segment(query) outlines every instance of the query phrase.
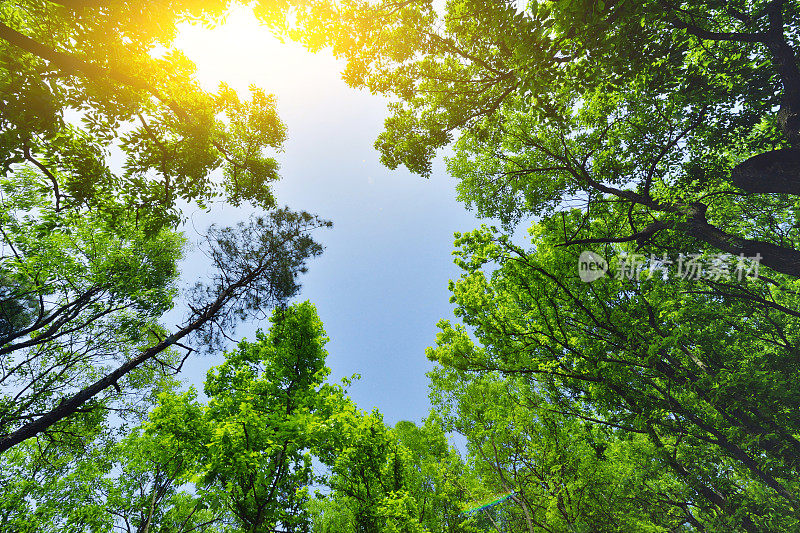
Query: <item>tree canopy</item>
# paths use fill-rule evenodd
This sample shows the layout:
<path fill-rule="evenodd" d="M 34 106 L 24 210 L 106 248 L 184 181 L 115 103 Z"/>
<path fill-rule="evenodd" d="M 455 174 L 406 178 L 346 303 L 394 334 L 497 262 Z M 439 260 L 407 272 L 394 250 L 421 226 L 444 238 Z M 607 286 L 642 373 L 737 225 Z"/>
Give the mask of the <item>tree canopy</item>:
<path fill-rule="evenodd" d="M 330 46 L 349 61 L 345 76 L 349 84 L 392 96 L 391 114 L 376 144 L 389 168 L 401 165 L 427 176 L 436 150 L 456 141 L 448 169 L 459 179 L 460 199 L 483 215 L 497 217 L 508 224 L 532 216 L 548 216 L 568 206 L 581 207 L 588 219 L 606 203 L 616 207 L 617 222 L 590 242 L 647 242 L 669 251 L 687 237 L 703 246 L 738 255 L 761 256 L 763 264 L 785 274 L 800 276 L 800 254 L 795 248 L 796 204 L 797 185 L 800 72 L 795 53 L 799 4 L 790 0 L 702 2 L 580 0 L 552 2 L 449 1 L 441 14 L 430 1 L 301 2 L 302 38 L 312 47 Z"/>
<path fill-rule="evenodd" d="M 798 276 L 797 219 L 800 70 L 797 57 L 798 3 L 784 0 L 752 2 L 586 1 L 478 2 L 453 0 L 440 7 L 430 1 L 300 2 L 300 36 L 311 48 L 329 46 L 347 61 L 347 82 L 391 97 L 390 114 L 376 144 L 387 167 L 404 166 L 427 177 L 436 151 L 453 143 L 447 169 L 458 179 L 459 198 L 481 215 L 498 218 L 508 233 L 520 220 L 534 221 L 531 249 L 488 227 L 456 237 L 456 262 L 465 272 L 451 287 L 462 326 L 445 323 L 430 357 L 477 389 L 492 374 L 538 423 L 554 413 L 639 439 L 682 488 L 662 499 L 677 509 L 684 528 L 751 531 L 796 529 L 797 509 L 793 452 L 798 432 L 790 419 L 797 403 L 794 370 Z M 590 285 L 576 274 L 582 250 L 607 258 L 610 273 Z M 458 421 L 478 455 L 484 437 L 474 430 L 475 412 Z M 532 523 L 533 508 L 521 492 L 516 503 L 532 532 L 553 522 Z M 688 259 L 717 267 L 690 277 L 684 269 Z M 763 267 L 756 276 L 741 276 L 741 262 L 750 259 Z M 500 438 L 503 432 L 493 426 L 489 438 Z M 645 260 L 631 268 L 635 256 Z"/>
<path fill-rule="evenodd" d="M 214 93 L 199 88 L 191 62 L 172 46 L 178 22 L 190 20 L 212 26 L 224 18 L 230 2 L 26 0 L 0 3 L 0 486 L 0 529 L 11 531 L 467 533 L 483 532 L 800 532 L 800 366 L 800 60 L 800 2 L 793 0 L 532 0 L 528 2 L 473 0 L 285 0 L 252 4 L 258 19 L 317 50 L 327 47 L 346 60 L 345 81 L 389 98 L 390 114 L 375 144 L 385 165 L 431 177 L 434 156 L 448 149 L 447 166 L 464 206 L 500 223 L 456 234 L 454 258 L 462 274 L 449 284 L 457 320 L 442 320 L 429 357 L 431 413 L 424 419 L 387 424 L 379 410 L 362 411 L 346 394 L 350 380 L 330 384 L 323 324 L 311 302 L 293 303 L 308 262 L 323 251 L 312 234 L 331 222 L 279 206 L 272 190 L 286 133 L 273 97 L 255 86 L 246 99 L 224 84 Z M 232 227 L 211 226 L 202 244 L 211 274 L 181 294 L 179 266 L 188 242 L 181 230 L 186 205 L 205 207 L 216 201 L 252 207 L 253 217 Z M 174 378 L 195 350 L 223 354 L 224 360 L 207 373 L 202 395 Z M 237 323 L 269 316 L 269 330 L 228 346 Z M 188 313 L 174 329 L 159 322 L 180 296 Z M 527 239 L 514 233 L 520 223 L 531 224 Z"/>

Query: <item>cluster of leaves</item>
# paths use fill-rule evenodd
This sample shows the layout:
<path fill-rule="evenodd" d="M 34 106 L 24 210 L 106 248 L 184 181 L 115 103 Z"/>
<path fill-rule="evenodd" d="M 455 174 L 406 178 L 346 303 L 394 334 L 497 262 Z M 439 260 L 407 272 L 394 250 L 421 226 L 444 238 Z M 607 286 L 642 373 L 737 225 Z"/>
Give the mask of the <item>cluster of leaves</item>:
<path fill-rule="evenodd" d="M 467 494 L 456 482 L 464 474 L 464 466 L 458 454 L 448 441 L 439 418 L 432 414 L 420 427 L 409 421 L 400 422 L 393 428 L 386 428 L 380 413 L 376 412 L 354 416 L 341 429 L 341 440 L 335 455 L 325 459 L 331 471 L 326 483 L 330 492 L 321 499 L 311 502 L 315 533 L 352 532 L 418 533 L 433 532 L 471 532 L 460 509 Z"/>
<path fill-rule="evenodd" d="M 121 219 L 113 229 L 99 212 L 67 212 L 60 213 L 56 226 L 40 215 L 51 207 L 47 197 L 48 191 L 33 174 L 21 171 L 0 183 L 4 194 L 0 204 L 4 256 L 0 266 L 2 318 L 0 322 L 0 435 L 5 449 L 8 436 L 56 408 L 62 400 L 75 394 L 167 335 L 157 321 L 172 305 L 177 292 L 177 261 L 182 256 L 184 238 L 166 227 L 153 234 Z M 84 430 L 91 434 L 98 427 L 79 429 L 83 424 L 103 424 L 105 407 L 126 411 L 146 409 L 154 377 L 162 370 L 154 359 L 117 379 L 118 392 L 102 391 L 75 410 L 76 416 L 60 425 L 52 424 L 48 438 L 81 443 Z M 175 364 L 176 354 L 166 349 L 160 361 L 165 365 Z"/>
<path fill-rule="evenodd" d="M 660 465 L 663 472 L 672 472 L 678 487 L 660 497 L 691 514 L 681 519 L 714 530 L 748 529 L 793 530 L 797 527 L 796 498 L 798 421 L 795 416 L 797 401 L 797 312 L 798 295 L 758 281 L 664 280 L 644 274 L 640 280 L 608 277 L 592 284 L 583 282 L 577 274 L 578 252 L 559 246 L 560 229 L 577 232 L 583 216 L 577 211 L 556 224 L 552 221 L 534 227 L 535 250 L 519 249 L 509 238 L 484 228 L 459 237 L 457 258 L 465 274 L 451 285 L 457 312 L 470 329 L 442 321 L 436 347 L 427 354 L 443 366 L 433 379 L 437 388 L 484 391 L 496 386 L 495 401 L 507 394 L 521 414 L 536 421 L 520 424 L 526 431 L 558 414 L 557 428 L 570 427 L 570 419 L 613 429 L 614 440 L 648 443 L 647 466 Z M 473 424 L 481 420 L 472 409 L 455 417 L 459 424 Z M 506 443 L 504 426 L 489 426 L 489 436 Z M 616 255 L 625 251 L 623 245 L 607 246 L 606 255 L 613 262 Z M 467 426 L 473 447 L 488 438 Z M 778 286 L 796 286 L 797 280 L 781 279 Z M 489 394 L 473 392 L 471 399 Z M 523 496 L 529 483 L 520 484 Z"/>
<path fill-rule="evenodd" d="M 519 374 L 505 378 L 497 371 L 483 372 L 478 376 L 443 365 L 430 374 L 433 406 L 443 414 L 446 428 L 466 437 L 469 461 L 464 476 L 458 481 L 478 503 L 497 494 L 513 493 L 502 505 L 475 513 L 472 520 L 479 531 L 564 531 L 623 532 L 683 531 L 690 514 L 689 505 L 679 506 L 676 502 L 687 501 L 689 492 L 666 471 L 646 438 L 570 416 L 566 409 L 548 402 L 535 383 Z M 442 344 L 437 351 L 448 349 Z"/>
<path fill-rule="evenodd" d="M 254 88 L 251 100 L 242 101 L 233 90 L 223 85 L 217 94 L 204 93 L 194 79 L 194 65 L 170 46 L 180 20 L 202 20 L 211 25 L 225 14 L 228 2 L 113 2 L 100 5 L 71 2 L 26 1 L 0 3 L 0 46 L 3 112 L 0 169 L 13 174 L 22 164 L 34 170 L 50 187 L 55 210 L 93 206 L 111 217 L 134 216 L 143 224 L 154 229 L 181 219 L 177 201 L 193 201 L 202 205 L 224 193 L 229 203 L 249 202 L 267 209 L 275 204 L 268 185 L 277 178 L 277 162 L 264 151 L 279 149 L 285 138 L 285 130 L 276 113 L 274 98 Z M 113 172 L 106 161 L 110 148 L 120 148 L 124 156 L 124 173 Z M 223 182 L 211 179 L 212 171 L 223 166 Z"/>
<path fill-rule="evenodd" d="M 0 528 L 17 531 L 223 531 L 272 532 L 279 524 L 288 530 L 300 530 L 308 521 L 306 508 L 307 488 L 315 479 L 310 463 L 311 452 L 329 415 L 350 406 L 340 387 L 324 383 L 329 371 L 324 365 L 326 338 L 314 306 L 305 303 L 275 310 L 268 334 L 259 332 L 254 342 L 243 341 L 226 355 L 225 362 L 209 371 L 205 385 L 206 402 L 199 401 L 193 388 L 181 393 L 174 381 L 163 382 L 152 409 L 141 426 L 126 429 L 124 439 L 95 439 L 86 451 L 51 462 L 37 460 L 47 454 L 27 441 L 3 456 L 3 476 L 9 482 L 0 504 Z"/>

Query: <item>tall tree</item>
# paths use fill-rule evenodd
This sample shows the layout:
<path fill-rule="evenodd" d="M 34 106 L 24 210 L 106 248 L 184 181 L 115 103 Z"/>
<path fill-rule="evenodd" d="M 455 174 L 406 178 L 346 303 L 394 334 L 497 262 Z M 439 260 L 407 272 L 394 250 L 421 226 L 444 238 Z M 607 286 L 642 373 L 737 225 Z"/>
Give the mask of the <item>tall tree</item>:
<path fill-rule="evenodd" d="M 123 408 L 121 401 L 133 400 L 155 370 L 176 371 L 184 360 L 170 350 L 218 345 L 221 333 L 243 318 L 260 313 L 296 294 L 306 260 L 322 251 L 309 232 L 328 223 L 310 215 L 277 208 L 269 184 L 278 177 L 274 153 L 286 138 L 273 98 L 256 89 L 246 101 L 225 85 L 215 94 L 202 91 L 194 79 L 194 66 L 171 46 L 178 21 L 189 20 L 218 21 L 226 12 L 227 2 L 87 2 L 28 0 L 0 3 L 0 313 L 0 454 L 31 437 L 83 440 L 77 428 L 66 429 L 81 417 L 102 424 L 93 412 Z M 244 202 L 269 213 L 233 228 L 210 230 L 205 245 L 215 269 L 209 282 L 195 287 L 188 298 L 191 312 L 175 330 L 169 331 L 157 323 L 177 295 L 176 261 L 182 256 L 183 240 L 175 231 L 183 217 L 178 206 L 191 202 L 203 207 L 216 197 L 237 205 Z M 111 168 L 111 152 L 123 155 L 122 169 Z M 260 13 L 266 17 L 272 8 L 261 7 Z"/>
<path fill-rule="evenodd" d="M 532 533 L 559 531 L 623 532 L 688 531 L 692 525 L 704 523 L 707 528 L 713 521 L 693 504 L 692 493 L 663 463 L 645 436 L 572 416 L 568 401 L 554 402 L 526 373 L 474 372 L 439 366 L 431 374 L 431 395 L 435 409 L 443 415 L 446 429 L 466 437 L 468 460 L 464 475 L 449 481 L 467 492 L 472 508 L 503 495 L 511 496 L 500 505 L 472 512 L 474 524 L 488 531 L 524 531 Z M 450 346 L 442 344 L 439 350 L 444 351 Z"/>
<path fill-rule="evenodd" d="M 307 302 L 276 310 L 272 315 L 270 332 L 259 333 L 254 343 L 244 341 L 233 351 L 227 354 L 226 363 L 209 371 L 204 390 L 210 398 L 205 417 L 211 431 L 211 440 L 206 444 L 201 485 L 204 491 L 213 490 L 224 496 L 224 502 L 243 531 L 250 533 L 272 532 L 279 526 L 286 531 L 308 531 L 309 521 L 305 506 L 309 487 L 314 481 L 311 459 L 316 450 L 319 427 L 325 423 L 333 403 L 341 399 L 340 390 L 324 383 L 330 371 L 325 365 L 327 337 L 314 307 Z"/>
<path fill-rule="evenodd" d="M 181 341 L 193 338 L 205 346 L 219 346 L 225 333 L 240 320 L 284 301 L 298 292 L 297 275 L 304 270 L 306 259 L 320 254 L 321 248 L 309 235 L 310 229 L 329 224 L 305 213 L 298 214 L 283 209 L 274 211 L 266 218 L 256 218 L 235 228 L 211 229 L 207 252 L 216 267 L 209 283 L 198 283 L 192 292 L 189 304 L 191 312 L 183 325 L 171 333 L 155 327 L 148 328 L 147 314 L 136 323 L 128 324 L 131 344 L 106 344 L 124 339 L 114 339 L 122 319 L 130 320 L 125 311 L 134 304 L 109 300 L 105 291 L 111 292 L 115 287 L 98 286 L 96 302 L 83 294 L 74 295 L 67 286 L 66 298 L 76 298 L 77 304 L 70 305 L 70 300 L 58 302 L 55 313 L 66 307 L 68 321 L 58 329 L 47 330 L 51 315 L 45 315 L 43 327 L 48 337 L 32 336 L 33 353 L 24 342 L 15 347 L 20 359 L 14 366 L 10 356 L 5 356 L 6 376 L 11 383 L 3 401 L 6 427 L 0 437 L 0 453 L 25 440 L 47 432 L 58 432 L 60 423 L 70 423 L 69 418 L 78 413 L 107 408 L 117 399 L 126 378 L 143 366 L 158 365 L 175 370 L 192 350 Z M 175 361 L 159 356 L 176 346 L 189 348 L 184 357 Z M 97 320 L 117 311 L 107 324 Z M 90 315 L 87 319 L 82 315 L 72 316 L 72 308 Z M 63 380 L 66 372 L 78 377 L 70 381 Z M 88 319 L 89 326 L 103 328 L 94 333 L 85 323 Z"/>
<path fill-rule="evenodd" d="M 457 452 L 448 441 L 438 416 L 430 415 L 420 426 L 408 421 L 401 421 L 393 428 L 387 427 L 377 411 L 368 414 L 354 410 L 344 412 L 336 421 L 333 453 L 320 457 L 331 470 L 325 484 L 331 491 L 322 498 L 310 502 L 314 533 L 343 532 L 362 533 L 467 533 L 475 530 L 465 525 L 462 506 L 466 491 L 455 482 L 463 473 L 464 465 Z"/>
<path fill-rule="evenodd" d="M 556 410 L 579 419 L 647 437 L 663 462 L 693 490 L 691 501 L 749 531 L 792 530 L 797 527 L 797 381 L 797 293 L 766 287 L 763 280 L 668 280 L 646 272 L 638 280 L 617 276 L 588 284 L 577 273 L 578 253 L 559 245 L 565 223 L 567 233 L 592 234 L 597 229 L 581 228 L 584 214 L 576 212 L 566 219 L 543 222 L 534 232 L 534 249 L 526 250 L 486 228 L 460 236 L 457 260 L 465 272 L 452 286 L 456 312 L 475 335 L 475 342 L 466 328 L 445 322 L 430 357 L 446 366 L 480 374 L 488 372 L 529 377 Z M 605 252 L 617 274 L 621 273 L 619 257 L 625 250 L 609 246 Z M 798 281 L 785 277 L 776 284 L 795 287 Z"/>

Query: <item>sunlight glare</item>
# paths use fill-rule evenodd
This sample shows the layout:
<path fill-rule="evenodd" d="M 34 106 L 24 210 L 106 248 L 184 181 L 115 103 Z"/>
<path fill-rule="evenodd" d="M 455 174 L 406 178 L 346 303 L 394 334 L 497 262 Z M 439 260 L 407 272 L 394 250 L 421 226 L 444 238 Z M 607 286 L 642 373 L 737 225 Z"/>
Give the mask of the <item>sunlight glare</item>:
<path fill-rule="evenodd" d="M 342 64 L 326 51 L 313 54 L 297 43 L 290 41 L 282 42 L 257 20 L 251 9 L 245 6 L 237 6 L 230 11 L 224 23 L 213 28 L 206 28 L 199 24 L 181 23 L 174 46 L 182 50 L 197 66 L 197 79 L 205 90 L 216 91 L 221 81 L 227 83 L 244 98 L 249 94 L 248 87 L 253 84 L 278 97 L 279 101 L 294 101 L 312 98 L 321 91 L 337 89 L 343 84 L 341 77 Z"/>

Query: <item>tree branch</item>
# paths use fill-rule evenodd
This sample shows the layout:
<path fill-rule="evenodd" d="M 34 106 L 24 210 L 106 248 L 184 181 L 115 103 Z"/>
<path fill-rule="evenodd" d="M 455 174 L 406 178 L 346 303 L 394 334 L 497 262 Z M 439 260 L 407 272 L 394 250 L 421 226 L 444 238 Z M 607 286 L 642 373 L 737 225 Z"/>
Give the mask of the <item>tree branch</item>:
<path fill-rule="evenodd" d="M 30 149 L 26 144 L 23 154 L 25 159 L 35 165 L 52 183 L 55 197 L 55 210 L 57 214 L 61 209 L 60 202 L 61 196 L 57 179 L 46 166 L 36 159 L 31 154 Z"/>
<path fill-rule="evenodd" d="M 595 238 L 572 240 L 559 244 L 560 247 L 581 244 L 610 243 L 619 243 L 637 241 L 640 245 L 643 244 L 661 230 L 672 228 L 673 224 L 657 220 L 648 225 L 645 229 L 632 235 L 618 238 Z"/>

